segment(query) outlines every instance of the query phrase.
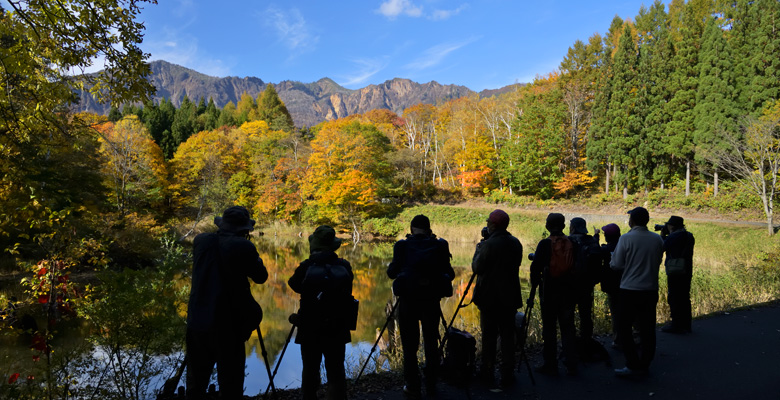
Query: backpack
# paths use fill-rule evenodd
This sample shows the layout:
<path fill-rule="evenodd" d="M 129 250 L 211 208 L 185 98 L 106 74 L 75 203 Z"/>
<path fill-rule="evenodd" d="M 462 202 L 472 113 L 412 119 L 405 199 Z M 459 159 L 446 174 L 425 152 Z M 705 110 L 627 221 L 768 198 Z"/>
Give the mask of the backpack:
<path fill-rule="evenodd" d="M 574 246 L 571 240 L 565 236 L 559 236 L 550 236 L 549 238 L 551 242 L 551 253 L 549 267 L 549 273 L 551 278 L 559 278 L 572 275 L 574 268 Z"/>
<path fill-rule="evenodd" d="M 476 340 L 472 335 L 467 332 L 450 327 L 446 332 L 447 340 L 442 369 L 442 374 L 445 379 L 454 383 L 466 383 L 475 372 L 476 358 Z"/>
<path fill-rule="evenodd" d="M 443 258 L 450 259 L 450 255 L 445 241 L 432 237 L 422 240 L 414 240 L 406 239 L 404 257 L 405 266 L 393 284 L 393 292 L 399 296 L 403 295 L 421 297 L 432 297 L 439 298 L 452 296 L 453 292 L 451 282 L 452 278 L 444 275 L 439 264 Z"/>
<path fill-rule="evenodd" d="M 568 237 L 574 245 L 574 253 L 575 257 L 574 268 L 574 273 L 580 282 L 586 283 L 594 285 L 600 281 L 600 271 L 603 261 L 603 252 L 597 241 L 591 236 L 578 235 Z"/>
<path fill-rule="evenodd" d="M 352 295 L 352 275 L 345 265 L 337 264 L 318 264 L 314 263 L 308 267 L 302 282 L 303 292 L 313 295 L 314 299 L 310 305 L 312 308 L 311 313 L 307 313 L 313 321 L 324 328 L 331 327 L 335 328 L 344 327 L 354 331 L 357 319 L 358 303 Z"/>

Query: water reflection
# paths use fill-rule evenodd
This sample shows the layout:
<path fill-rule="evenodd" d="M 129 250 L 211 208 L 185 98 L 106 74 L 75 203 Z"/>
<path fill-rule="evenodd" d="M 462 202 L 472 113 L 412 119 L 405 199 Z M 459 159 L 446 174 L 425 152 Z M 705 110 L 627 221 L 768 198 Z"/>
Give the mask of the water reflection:
<path fill-rule="evenodd" d="M 352 341 L 347 347 L 346 363 L 360 364 L 364 361 L 377 337 L 378 332 L 387 320 L 386 310 L 392 305 L 391 281 L 386 275 L 386 268 L 392 257 L 392 242 L 374 242 L 342 247 L 337 253 L 351 263 L 354 274 L 353 295 L 361 302 L 357 330 L 352 333 Z M 253 294 L 264 310 L 264 319 L 261 325 L 262 332 L 269 358 L 276 363 L 283 347 L 291 326 L 288 321 L 289 315 L 297 311 L 299 296 L 287 286 L 287 282 L 300 262 L 308 256 L 308 242 L 301 238 L 283 238 L 265 237 L 255 242 L 269 272 L 269 279 L 265 284 L 252 286 Z M 442 301 L 443 312 L 448 322 L 469 280 L 471 272 L 469 264 L 475 243 L 450 243 L 454 266 L 457 275 L 453 283 L 455 295 Z M 254 334 L 247 343 L 247 361 L 246 394 L 253 395 L 265 391 L 268 384 L 268 378 L 260 351 L 258 337 Z M 274 382 L 277 388 L 295 388 L 300 386 L 300 374 L 302 366 L 299 347 L 292 339 L 287 349 Z M 479 324 L 475 307 L 462 308 L 454 325 L 471 329 Z M 349 365 L 346 373 L 359 371 L 359 365 Z M 388 368 L 385 359 L 380 367 Z M 373 371 L 375 366 L 371 365 L 366 370 Z"/>

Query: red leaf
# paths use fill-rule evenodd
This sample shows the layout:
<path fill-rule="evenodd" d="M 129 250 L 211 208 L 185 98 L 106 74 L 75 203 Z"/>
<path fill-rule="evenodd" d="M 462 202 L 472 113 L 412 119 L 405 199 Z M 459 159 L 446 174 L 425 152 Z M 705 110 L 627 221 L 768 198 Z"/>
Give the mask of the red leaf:
<path fill-rule="evenodd" d="M 21 373 L 15 373 L 11 375 L 8 380 L 8 384 L 13 384 L 19 378 L 20 374 Z"/>
<path fill-rule="evenodd" d="M 38 300 L 38 301 L 40 304 L 44 304 L 48 302 L 49 300 L 49 296 L 47 295 L 39 295 Z"/>
<path fill-rule="evenodd" d="M 27 378 L 28 381 L 31 381 L 35 379 L 36 378 L 32 375 L 28 375 Z"/>
<path fill-rule="evenodd" d="M 33 355 L 32 358 L 34 362 L 38 362 L 40 360 L 40 356 L 36 355 Z"/>
<path fill-rule="evenodd" d="M 47 268 L 43 267 L 45 268 L 41 268 L 38 272 L 37 275 L 40 276 L 44 275 L 48 272 Z"/>

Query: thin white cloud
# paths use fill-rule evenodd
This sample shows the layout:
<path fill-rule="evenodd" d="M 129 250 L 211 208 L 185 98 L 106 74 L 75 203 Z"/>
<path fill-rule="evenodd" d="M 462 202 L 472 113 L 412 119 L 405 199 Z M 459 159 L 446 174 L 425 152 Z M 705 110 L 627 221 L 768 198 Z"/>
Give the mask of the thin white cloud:
<path fill-rule="evenodd" d="M 357 59 L 352 61 L 357 65 L 357 67 L 355 72 L 345 77 L 343 82 L 338 83 L 345 87 L 358 84 L 362 84 L 382 70 L 387 66 L 387 61 L 385 57 L 380 59 Z"/>
<path fill-rule="evenodd" d="M 445 20 L 450 18 L 456 15 L 465 10 L 469 7 L 468 4 L 464 4 L 453 10 L 444 10 L 438 9 L 434 10 L 432 14 L 429 18 L 433 20 Z"/>
<path fill-rule="evenodd" d="M 422 70 L 433 67 L 441 63 L 447 55 L 479 39 L 475 37 L 461 42 L 449 43 L 443 43 L 432 47 L 426 50 L 421 57 L 405 65 L 404 68 L 412 70 Z"/>
<path fill-rule="evenodd" d="M 230 75 L 230 67 L 221 60 L 205 56 L 199 51 L 198 42 L 196 38 L 189 35 L 179 36 L 177 37 L 175 32 L 168 32 L 167 37 L 162 40 L 145 42 L 149 47 L 145 50 L 152 54 L 149 60 L 162 60 L 193 69 L 201 73 L 212 76 L 222 77 Z"/>
<path fill-rule="evenodd" d="M 375 11 L 392 20 L 402 14 L 412 17 L 418 17 L 422 16 L 423 8 L 415 5 L 409 0 L 386 0 L 380 4 L 379 9 Z"/>
<path fill-rule="evenodd" d="M 320 38 L 311 33 L 306 21 L 301 13 L 298 9 L 292 9 L 288 11 L 282 10 L 271 6 L 266 11 L 264 16 L 266 25 L 274 29 L 279 41 L 289 49 L 296 52 L 303 52 L 313 50 Z"/>

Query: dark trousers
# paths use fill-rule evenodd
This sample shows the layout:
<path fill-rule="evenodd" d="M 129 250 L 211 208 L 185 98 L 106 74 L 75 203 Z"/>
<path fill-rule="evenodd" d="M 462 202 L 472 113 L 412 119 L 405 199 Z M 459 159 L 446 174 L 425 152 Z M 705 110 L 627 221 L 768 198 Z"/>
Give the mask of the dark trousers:
<path fill-rule="evenodd" d="M 593 316 L 592 318 L 593 309 L 594 293 L 593 286 L 588 285 L 585 287 L 581 287 L 577 289 L 577 293 L 575 303 L 578 312 L 580 325 L 579 337 L 583 339 L 590 339 L 593 335 Z"/>
<path fill-rule="evenodd" d="M 441 315 L 439 299 L 419 299 L 400 297 L 398 308 L 398 324 L 401 341 L 403 356 L 404 378 L 407 386 L 413 390 L 421 390 L 421 379 L 419 370 L 417 353 L 420 343 L 420 325 L 422 329 L 422 333 L 425 358 L 424 372 L 427 385 L 431 386 L 435 384 L 437 380 L 440 361 L 438 346 L 440 338 L 439 333 L 439 323 Z"/>
<path fill-rule="evenodd" d="M 492 374 L 495 368 L 495 363 L 497 348 L 497 341 L 500 336 L 501 348 L 501 364 L 500 368 L 502 379 L 512 378 L 515 361 L 515 341 L 516 337 L 515 320 L 516 310 L 510 309 L 489 309 L 480 309 L 480 322 L 482 333 L 482 374 Z"/>
<path fill-rule="evenodd" d="M 326 340 L 326 338 L 314 338 L 300 344 L 303 368 L 301 392 L 304 400 L 316 400 L 320 383 L 320 366 L 324 356 L 326 373 L 328 382 L 327 399 L 332 400 L 346 400 L 345 355 L 345 344 L 340 340 Z"/>
<path fill-rule="evenodd" d="M 619 290 L 614 292 L 607 292 L 608 301 L 608 305 L 611 316 L 611 321 L 613 336 L 613 341 L 618 345 L 621 341 L 619 333 L 618 321 L 619 307 Z"/>
<path fill-rule="evenodd" d="M 681 274 L 679 275 L 667 275 L 668 285 L 667 299 L 670 308 L 671 318 L 671 323 L 674 328 L 690 331 L 692 318 L 690 292 L 692 275 L 688 274 Z"/>
<path fill-rule="evenodd" d="M 627 367 L 633 370 L 646 370 L 649 366 L 654 357 L 656 345 L 656 307 L 658 300 L 658 291 L 638 291 L 621 289 L 619 293 L 620 297 L 620 311 L 618 316 L 619 332 L 623 347 Z M 641 343 L 637 346 L 633 338 L 632 327 L 637 327 Z"/>
<path fill-rule="evenodd" d="M 187 355 L 187 377 L 186 381 L 187 387 L 186 394 L 188 399 L 201 399 L 205 398 L 215 363 L 217 367 L 219 390 L 223 399 L 243 399 L 244 368 L 245 364 L 245 350 L 244 341 L 235 338 L 235 334 L 228 332 L 211 331 L 203 332 L 188 330 L 186 335 Z"/>
<path fill-rule="evenodd" d="M 557 329 L 560 324 L 563 358 L 566 367 L 572 367 L 576 365 L 576 358 L 574 348 L 575 344 L 574 301 L 564 287 L 558 287 L 547 284 L 541 298 L 543 350 L 544 364 L 557 366 Z"/>

